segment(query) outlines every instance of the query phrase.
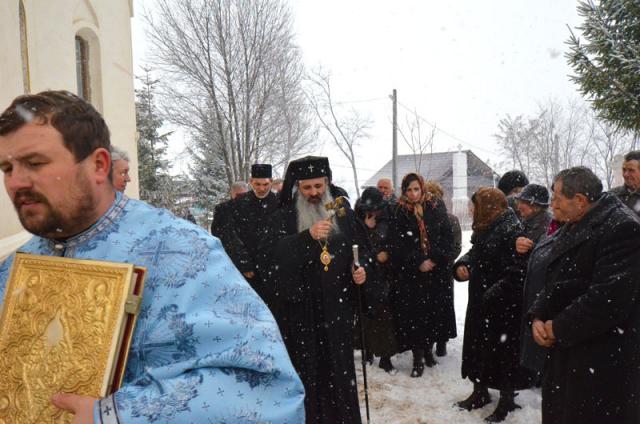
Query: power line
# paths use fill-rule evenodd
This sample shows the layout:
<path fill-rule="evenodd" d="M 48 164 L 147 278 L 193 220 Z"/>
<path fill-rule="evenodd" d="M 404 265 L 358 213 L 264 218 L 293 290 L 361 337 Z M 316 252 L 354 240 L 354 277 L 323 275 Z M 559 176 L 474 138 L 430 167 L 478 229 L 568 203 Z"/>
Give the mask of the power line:
<path fill-rule="evenodd" d="M 492 154 L 496 154 L 496 152 L 473 144 L 441 128 L 420 115 L 414 110 L 411 109 L 406 105 L 398 101 L 398 104 L 402 106 L 405 110 L 413 114 L 418 118 L 433 128 L 437 131 L 442 133 L 452 139 L 466 145 L 485 152 Z"/>
<path fill-rule="evenodd" d="M 351 104 L 364 103 L 369 103 L 383 101 L 387 101 L 388 99 L 384 97 L 380 97 L 378 98 L 361 99 L 357 100 L 349 100 L 333 102 L 332 104 L 336 106 L 343 105 Z M 313 107 L 313 104 L 304 102 L 303 101 L 302 105 L 310 107 Z"/>
<path fill-rule="evenodd" d="M 348 100 L 344 101 L 336 102 L 333 104 L 339 105 L 343 104 L 362 103 L 367 103 L 379 101 L 383 101 L 382 100 L 386 101 L 389 100 L 385 97 L 378 97 L 380 98 L 375 98 L 356 100 Z"/>
<path fill-rule="evenodd" d="M 356 167 L 356 170 L 359 171 L 367 171 L 376 172 L 380 170 L 381 169 L 374 169 L 366 168 Z M 348 165 L 343 165 L 335 164 L 331 164 L 332 169 L 334 167 L 352 169 L 352 167 Z"/>

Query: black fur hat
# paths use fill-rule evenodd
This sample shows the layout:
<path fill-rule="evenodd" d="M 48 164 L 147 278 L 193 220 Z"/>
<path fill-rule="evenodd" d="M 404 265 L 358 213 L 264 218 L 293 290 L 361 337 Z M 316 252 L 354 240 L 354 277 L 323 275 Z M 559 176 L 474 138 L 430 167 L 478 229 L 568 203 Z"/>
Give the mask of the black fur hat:
<path fill-rule="evenodd" d="M 254 178 L 272 178 L 272 165 L 270 164 L 253 164 L 251 167 L 251 177 Z"/>
<path fill-rule="evenodd" d="M 519 170 L 512 170 L 507 172 L 502 176 L 498 182 L 498 187 L 507 197 L 514 188 L 520 187 L 524 187 L 529 184 L 529 180 L 523 172 Z"/>

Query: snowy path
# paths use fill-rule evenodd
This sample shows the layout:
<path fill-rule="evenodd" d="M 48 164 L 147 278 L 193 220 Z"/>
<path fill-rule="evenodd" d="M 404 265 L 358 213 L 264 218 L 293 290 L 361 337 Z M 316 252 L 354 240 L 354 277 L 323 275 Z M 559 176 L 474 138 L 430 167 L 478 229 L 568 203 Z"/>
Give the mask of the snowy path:
<path fill-rule="evenodd" d="M 462 340 L 465 312 L 467 301 L 467 283 L 455 283 L 455 303 L 458 333 L 458 337 L 447 344 L 447 356 L 440 358 L 436 357 L 438 364 L 432 368 L 426 368 L 422 378 L 411 378 L 412 358 L 411 351 L 393 357 L 392 362 L 399 372 L 395 375 L 390 375 L 377 367 L 378 358 L 367 369 L 371 424 L 451 424 L 484 423 L 484 418 L 492 412 L 496 405 L 498 397 L 498 392 L 491 390 L 493 402 L 481 409 L 471 412 L 461 411 L 452 406 L 456 401 L 464 399 L 471 393 L 472 385 L 468 380 L 463 380 L 460 375 Z M 506 424 L 537 424 L 541 423 L 540 406 L 541 397 L 539 389 L 521 391 L 515 401 L 523 408 L 510 414 L 504 422 Z M 355 355 L 360 401 L 363 423 L 366 422 L 360 351 L 356 351 Z M 464 233 L 466 243 L 462 253 L 468 250 L 468 232 Z"/>

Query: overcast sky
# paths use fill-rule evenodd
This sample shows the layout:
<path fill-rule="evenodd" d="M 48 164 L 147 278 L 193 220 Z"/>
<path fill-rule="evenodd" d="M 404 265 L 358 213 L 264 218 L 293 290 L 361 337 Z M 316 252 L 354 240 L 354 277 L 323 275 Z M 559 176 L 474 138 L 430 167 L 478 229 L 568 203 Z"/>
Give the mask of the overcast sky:
<path fill-rule="evenodd" d="M 297 42 L 309 69 L 320 65 L 331 72 L 335 99 L 371 117 L 375 124 L 370 133 L 370 138 L 359 147 L 359 175 L 362 183 L 391 158 L 392 106 L 389 96 L 394 88 L 398 91 L 399 124 L 403 124 L 411 110 L 415 110 L 424 120 L 437 125 L 440 130 L 435 137 L 434 152 L 456 149 L 459 144 L 494 163 L 500 159 L 494 136 L 499 120 L 506 115 L 533 114 L 538 103 L 553 98 L 563 101 L 579 95 L 567 75 L 571 73 L 564 56 L 569 29 L 579 24 L 575 1 L 567 0 L 462 0 L 447 2 L 427 0 L 290 0 Z M 350 172 L 347 161 L 327 141 L 317 154 L 329 155 L 337 182 L 349 188 Z M 145 57 L 144 34 L 141 19 L 141 0 L 136 0 L 136 15 L 134 19 L 134 65 L 137 73 Z M 409 148 L 399 139 L 399 153 L 410 153 Z"/>

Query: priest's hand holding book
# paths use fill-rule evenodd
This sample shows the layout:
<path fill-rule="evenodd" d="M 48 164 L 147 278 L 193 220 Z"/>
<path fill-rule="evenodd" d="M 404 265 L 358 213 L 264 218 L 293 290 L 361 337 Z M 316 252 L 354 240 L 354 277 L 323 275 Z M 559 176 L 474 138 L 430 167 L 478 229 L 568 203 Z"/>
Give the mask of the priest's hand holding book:
<path fill-rule="evenodd" d="M 74 414 L 74 417 L 70 424 L 93 424 L 94 422 L 93 418 L 94 404 L 97 399 L 91 397 L 72 394 L 59 393 L 52 396 L 51 401 L 54 406 L 61 409 Z"/>

